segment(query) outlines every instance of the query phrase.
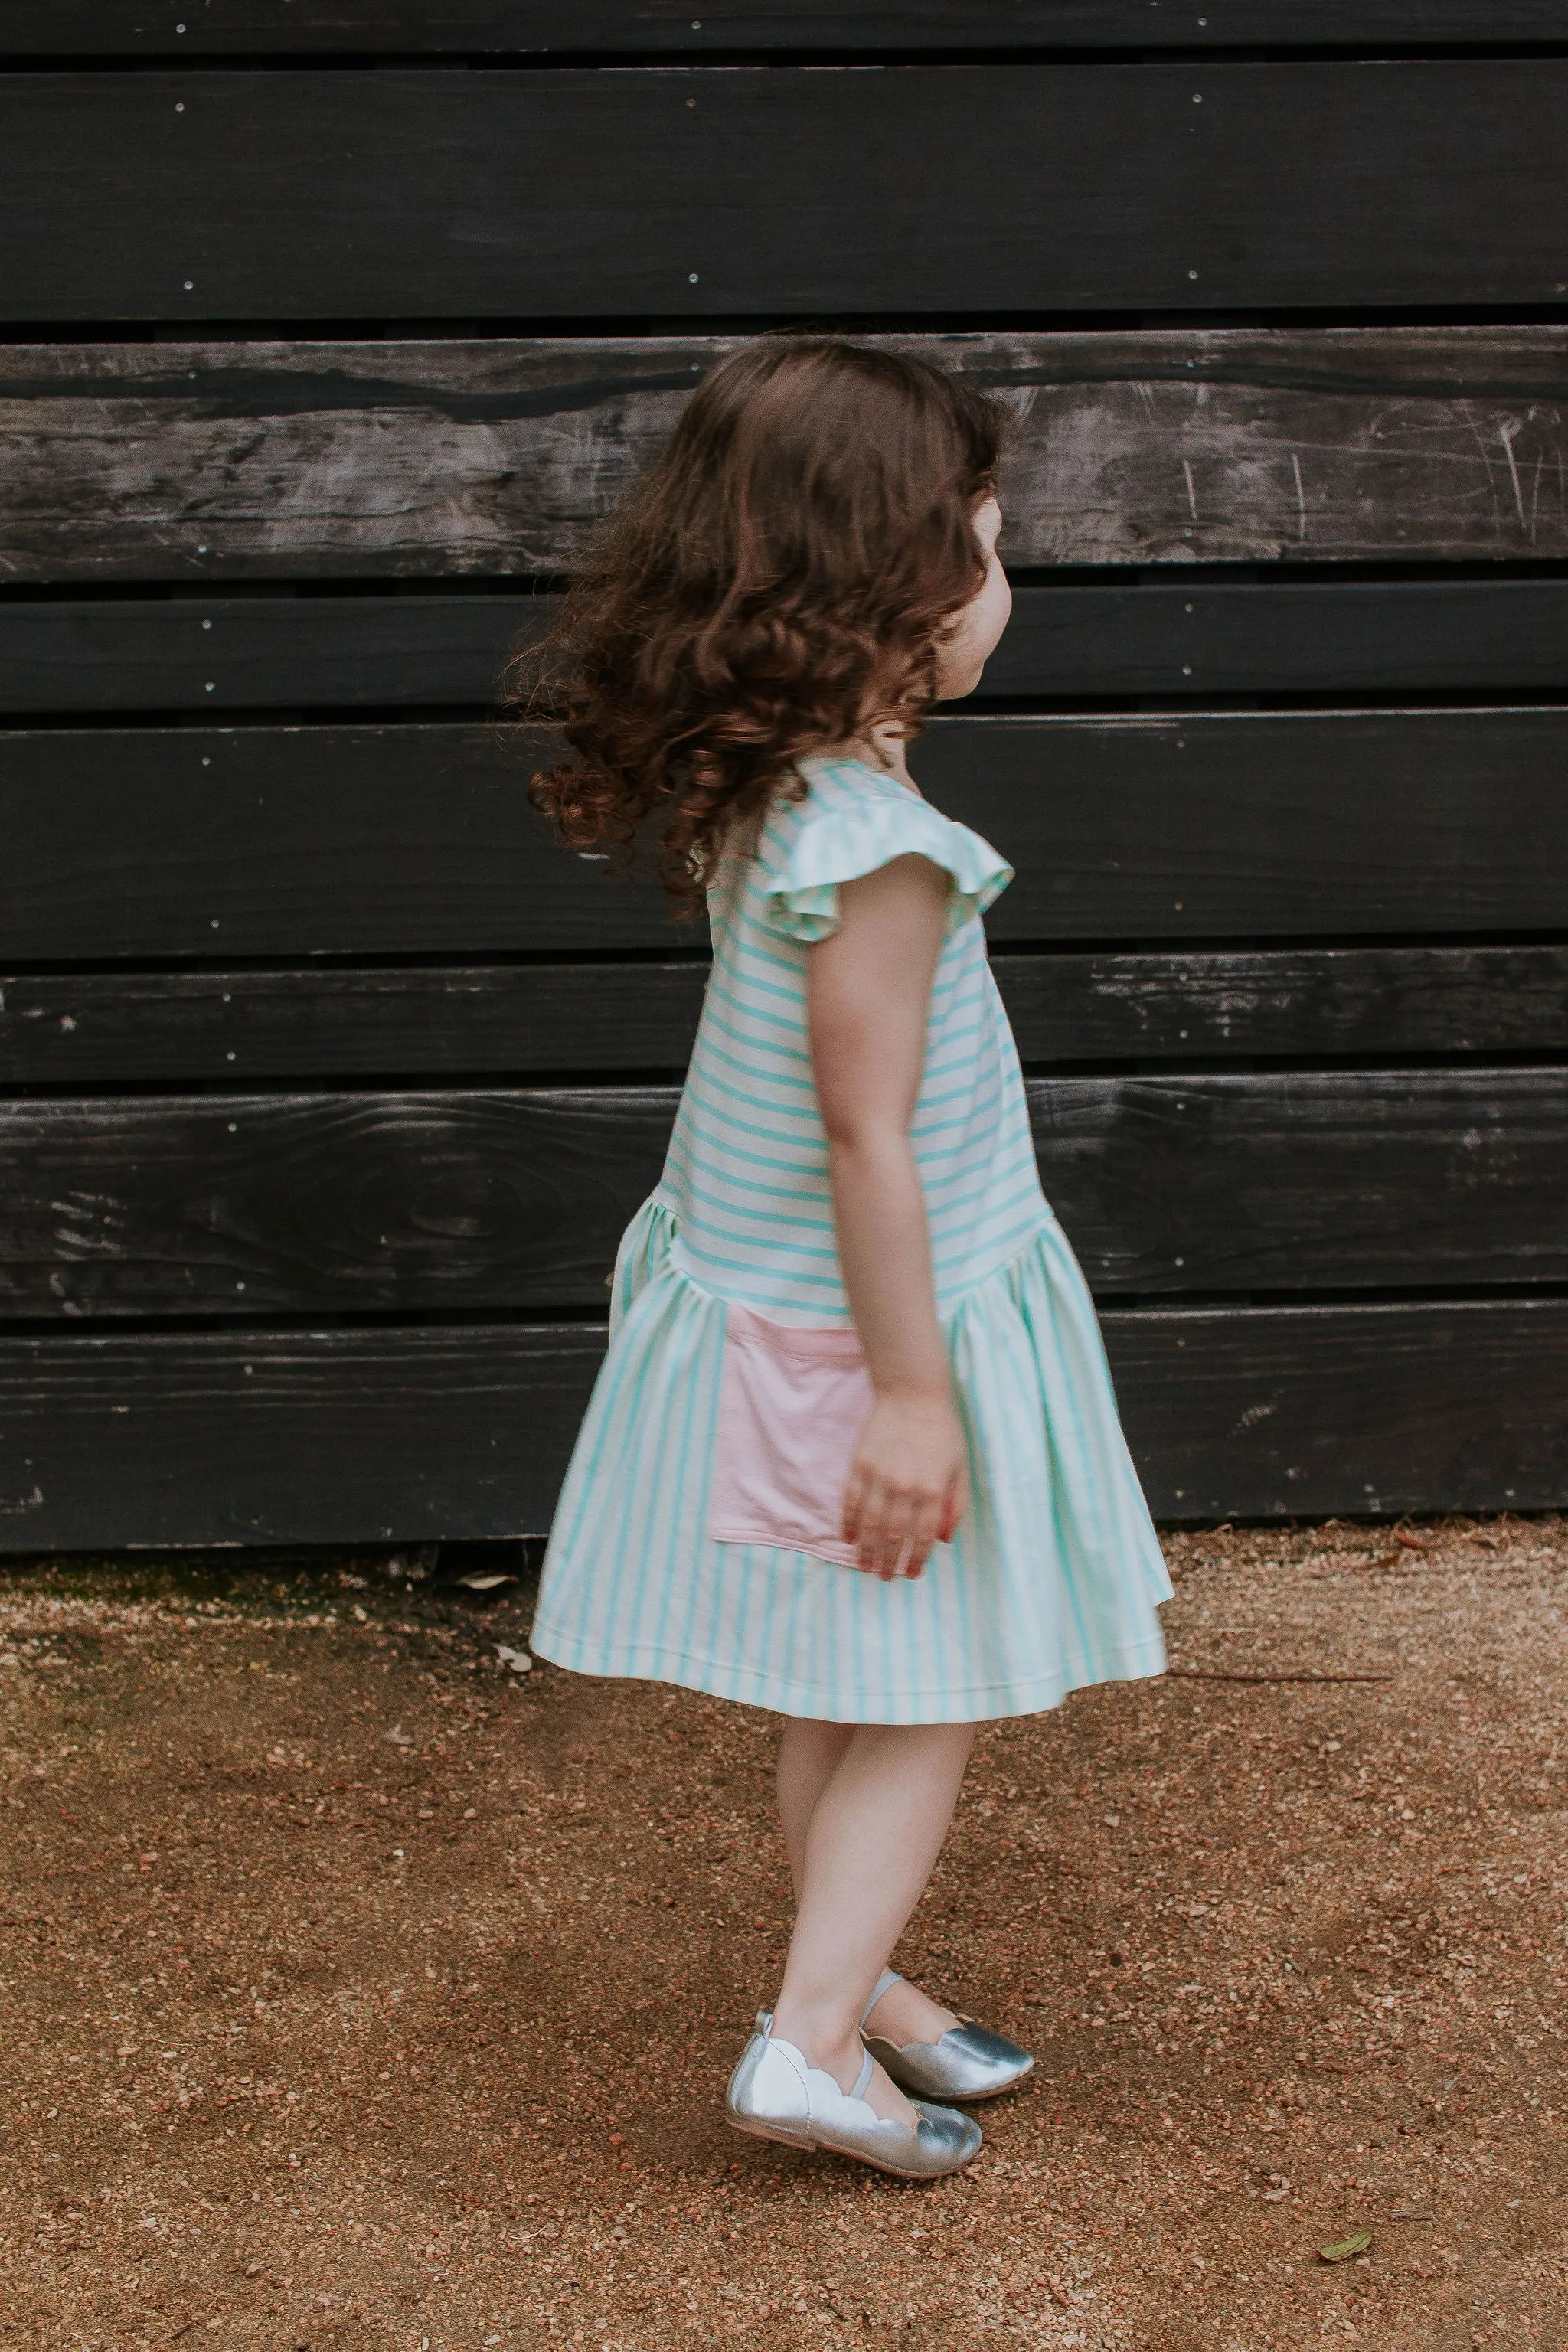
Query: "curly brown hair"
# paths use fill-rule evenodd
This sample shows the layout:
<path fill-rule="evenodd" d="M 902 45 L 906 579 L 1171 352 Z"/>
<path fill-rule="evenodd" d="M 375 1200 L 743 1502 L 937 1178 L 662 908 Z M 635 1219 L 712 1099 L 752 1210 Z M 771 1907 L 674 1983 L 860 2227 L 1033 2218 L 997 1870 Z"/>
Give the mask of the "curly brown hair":
<path fill-rule="evenodd" d="M 936 697 L 936 653 L 943 627 L 980 588 L 987 565 L 973 528 L 973 510 L 994 483 L 1001 437 L 1001 412 L 982 391 L 905 352 L 804 334 L 757 339 L 728 356 L 700 383 L 666 447 L 600 538 L 543 645 L 521 648 L 508 668 L 509 699 L 524 719 L 554 723 L 578 757 L 534 775 L 530 795 L 574 847 L 608 842 L 626 866 L 640 827 L 658 818 L 658 867 L 679 913 L 696 913 L 707 878 L 731 832 L 763 814 L 774 790 L 805 792 L 792 763 L 814 747 L 852 738 L 874 719 L 897 718 L 912 735 Z"/>

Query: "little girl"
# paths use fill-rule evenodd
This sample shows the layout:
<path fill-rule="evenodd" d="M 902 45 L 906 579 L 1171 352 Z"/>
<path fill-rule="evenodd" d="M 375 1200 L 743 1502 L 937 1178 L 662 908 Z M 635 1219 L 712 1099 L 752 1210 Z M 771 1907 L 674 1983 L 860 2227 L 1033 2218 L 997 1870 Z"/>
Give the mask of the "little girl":
<path fill-rule="evenodd" d="M 1099 1330 L 1082 1275 L 1039 1187 L 1016 1052 L 989 967 L 980 915 L 1013 877 L 1001 856 L 921 799 L 905 750 L 931 705 L 973 690 L 1012 603 L 996 550 L 998 417 L 983 394 L 910 356 L 828 339 L 755 341 L 714 368 L 571 597 L 552 650 L 557 714 L 578 759 L 535 779 L 534 795 L 574 845 L 629 843 L 653 819 L 666 886 L 682 908 L 706 901 L 715 953 L 701 1023 L 661 1182 L 624 1236 L 614 1279 L 610 1345 L 563 1489 L 532 1632 L 535 1651 L 576 1672 L 661 1679 L 779 1713 L 778 1800 L 797 1905 L 782 1988 L 734 2069 L 727 2115 L 738 2129 L 927 2179 L 969 2163 L 982 2133 L 952 2102 L 994 2096 L 1030 2071 L 1029 2053 L 946 2009 L 886 1966 L 942 1846 L 977 1722 L 1053 1708 L 1072 1687 L 1163 1670 L 1157 1606 L 1172 1591 L 1120 1427 Z"/>

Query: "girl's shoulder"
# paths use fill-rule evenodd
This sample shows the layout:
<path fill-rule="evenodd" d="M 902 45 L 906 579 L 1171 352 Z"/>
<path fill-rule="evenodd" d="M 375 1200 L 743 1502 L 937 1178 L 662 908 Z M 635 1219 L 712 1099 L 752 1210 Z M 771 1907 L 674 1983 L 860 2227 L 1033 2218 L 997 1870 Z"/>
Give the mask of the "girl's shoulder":
<path fill-rule="evenodd" d="M 807 755 L 796 761 L 795 772 L 805 791 L 781 790 L 774 793 L 768 810 L 767 829 L 779 823 L 786 829 L 837 817 L 851 817 L 880 811 L 893 817 L 903 810 L 922 811 L 944 823 L 948 822 L 920 793 L 867 761 L 846 755 Z"/>
<path fill-rule="evenodd" d="M 828 936 L 838 928 L 838 885 L 875 871 L 902 855 L 921 855 L 948 872 L 952 883 L 947 920 L 950 933 L 984 910 L 1013 877 L 1013 868 L 978 834 L 947 817 L 903 783 L 855 759 L 825 757 L 802 760 L 797 766 L 807 789 L 802 795 L 775 794 L 757 839 L 754 881 L 765 921 L 785 935 L 807 943 Z"/>

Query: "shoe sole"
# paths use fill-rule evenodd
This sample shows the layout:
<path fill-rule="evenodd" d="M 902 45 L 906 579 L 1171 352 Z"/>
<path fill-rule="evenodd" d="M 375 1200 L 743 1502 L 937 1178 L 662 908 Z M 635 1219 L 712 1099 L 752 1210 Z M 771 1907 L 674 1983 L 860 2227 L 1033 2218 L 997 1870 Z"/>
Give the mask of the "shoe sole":
<path fill-rule="evenodd" d="M 799 2137 L 753 2120 L 741 2117 L 727 2110 L 725 2117 L 731 2127 L 750 2136 L 806 2152 L 830 2153 L 847 2160 L 861 2163 L 891 2178 L 912 2182 L 943 2179 L 971 2164 L 982 2151 L 978 2147 L 972 2155 L 940 2171 L 910 2171 L 883 2163 L 858 2148 L 843 2146 L 823 2139 Z"/>
<path fill-rule="evenodd" d="M 726 2109 L 726 2120 L 731 2127 L 749 2136 L 810 2152 L 817 2144 L 809 2137 L 792 2134 L 779 2127 L 737 2115 L 734 2111 Z"/>
<path fill-rule="evenodd" d="M 811 2144 L 816 2149 L 862 2164 L 885 2175 L 907 2182 L 928 2182 L 950 2177 L 973 2162 L 983 2151 L 983 2147 L 978 2147 L 968 2156 L 939 2170 L 928 2171 L 910 2171 L 882 2162 L 858 2148 L 838 2145 L 826 2139 L 817 2139 Z"/>

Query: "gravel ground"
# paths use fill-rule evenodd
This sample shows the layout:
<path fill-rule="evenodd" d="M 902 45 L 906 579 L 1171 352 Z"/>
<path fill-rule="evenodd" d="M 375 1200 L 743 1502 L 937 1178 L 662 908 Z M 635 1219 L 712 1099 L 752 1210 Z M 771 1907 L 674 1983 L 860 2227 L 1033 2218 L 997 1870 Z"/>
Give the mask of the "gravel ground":
<path fill-rule="evenodd" d="M 1232 2352 L 1351 2342 L 1409 2352 L 1564 2345 L 1563 1696 L 1568 1522 L 1501 1522 L 1173 1536 L 1172 1676 L 1081 1695 L 1059 1712 L 984 1730 L 947 1855 L 900 1955 L 931 1989 L 1039 2050 L 1037 2085 L 985 2112 L 986 2148 L 969 2175 L 922 2189 L 731 2135 L 721 2120 L 723 2081 L 783 1952 L 787 1878 L 770 1814 L 770 1720 L 686 1693 L 507 1668 L 528 1622 L 519 1587 L 490 1606 L 374 1560 L 27 1563 L 0 1573 L 0 1715 L 5 1825 L 0 2340 L 8 2347 L 258 2347 L 259 2352 L 447 2352 L 527 2347 L 1033 2347 Z M 1317 2251 L 1365 2230 L 1366 2253 L 1331 2265 Z"/>

